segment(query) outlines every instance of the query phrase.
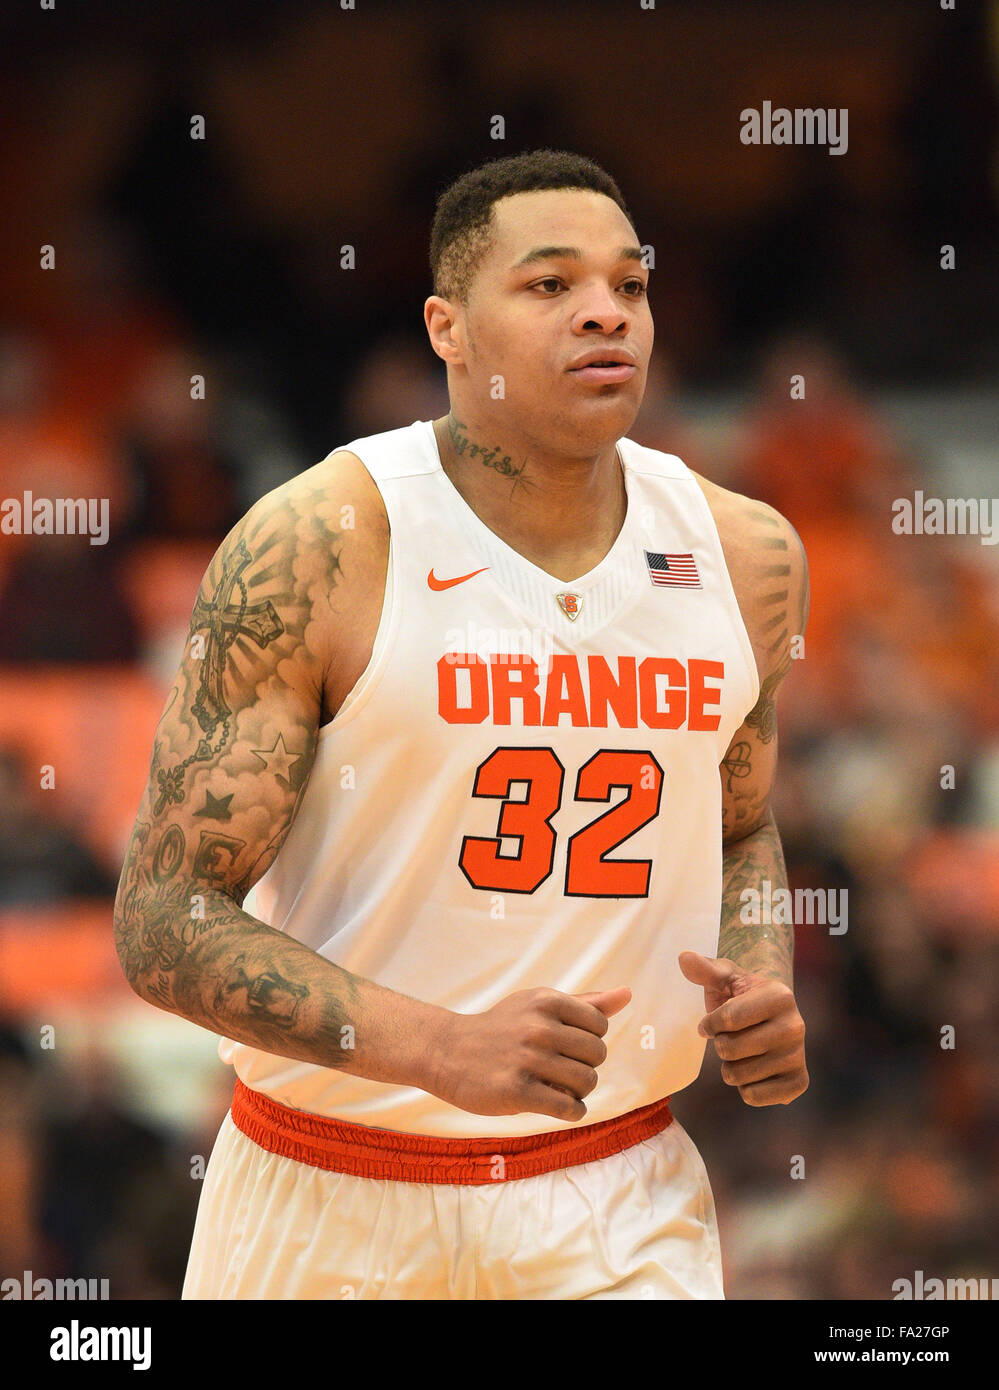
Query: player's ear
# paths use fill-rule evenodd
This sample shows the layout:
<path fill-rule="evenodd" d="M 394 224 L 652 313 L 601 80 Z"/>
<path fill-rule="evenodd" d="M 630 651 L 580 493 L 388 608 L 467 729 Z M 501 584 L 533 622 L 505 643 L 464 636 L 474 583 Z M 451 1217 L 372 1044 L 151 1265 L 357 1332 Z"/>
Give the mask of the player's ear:
<path fill-rule="evenodd" d="M 464 360 L 461 343 L 460 314 L 458 306 L 441 296 L 433 295 L 426 300 L 424 308 L 424 318 L 431 344 L 436 354 L 449 365 L 458 365 Z"/>

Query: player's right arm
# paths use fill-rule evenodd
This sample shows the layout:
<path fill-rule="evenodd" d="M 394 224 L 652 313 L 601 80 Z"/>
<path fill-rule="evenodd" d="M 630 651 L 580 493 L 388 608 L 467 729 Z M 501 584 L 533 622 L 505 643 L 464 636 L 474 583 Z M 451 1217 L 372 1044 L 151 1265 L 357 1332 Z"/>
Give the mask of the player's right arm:
<path fill-rule="evenodd" d="M 596 1085 L 595 1067 L 603 1058 L 606 1015 L 625 1003 L 622 990 L 584 999 L 542 989 L 517 992 L 481 1015 L 462 1015 L 410 998 L 346 971 L 298 941 L 243 911 L 242 899 L 274 860 L 290 829 L 311 771 L 328 691 L 342 686 L 356 656 L 349 634 L 357 613 L 384 584 L 387 528 L 378 492 L 359 463 L 339 455 L 262 498 L 224 540 L 203 578 L 179 670 L 155 734 L 149 777 L 122 870 L 114 911 L 115 940 L 124 973 L 139 997 L 225 1036 L 268 1052 L 390 1083 L 420 1087 L 474 1114 L 510 1114 L 531 1111 L 573 1121 L 587 1113 L 581 1099 Z M 349 532 L 339 529 L 345 506 L 357 520 Z"/>

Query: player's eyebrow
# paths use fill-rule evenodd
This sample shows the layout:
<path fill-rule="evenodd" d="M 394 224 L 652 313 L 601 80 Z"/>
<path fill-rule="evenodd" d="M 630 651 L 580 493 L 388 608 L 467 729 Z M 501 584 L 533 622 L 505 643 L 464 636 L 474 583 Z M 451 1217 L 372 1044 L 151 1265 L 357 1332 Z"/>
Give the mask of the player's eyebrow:
<path fill-rule="evenodd" d="M 539 261 L 562 259 L 582 260 L 582 252 L 579 247 L 549 245 L 534 247 L 511 267 L 514 270 Z M 642 261 L 643 252 L 641 247 L 627 246 L 620 249 L 617 254 L 617 261 L 633 260 Z"/>

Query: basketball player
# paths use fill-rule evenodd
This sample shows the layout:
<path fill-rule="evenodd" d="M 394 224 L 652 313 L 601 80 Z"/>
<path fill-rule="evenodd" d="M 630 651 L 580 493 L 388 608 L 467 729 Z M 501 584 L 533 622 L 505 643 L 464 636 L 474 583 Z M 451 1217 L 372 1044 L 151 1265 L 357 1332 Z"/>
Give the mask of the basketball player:
<path fill-rule="evenodd" d="M 616 183 L 590 160 L 547 149 L 493 162 L 460 178 L 439 200 L 430 248 L 435 290 L 424 306 L 430 345 L 447 366 L 450 415 L 351 442 L 251 507 L 211 562 L 195 606 L 187 649 L 155 737 L 150 778 L 122 874 L 115 914 L 119 958 L 139 996 L 223 1035 L 219 1054 L 236 1069 L 236 1090 L 205 1177 L 184 1292 L 186 1298 L 532 1299 L 724 1297 L 714 1205 L 702 1161 L 667 1100 L 696 1077 L 711 1037 L 727 1080 L 750 1106 L 789 1103 L 806 1088 L 802 1022 L 793 998 L 791 926 L 747 924 L 743 889 L 787 883 L 770 800 L 776 753 L 775 698 L 808 606 L 804 555 L 792 527 L 769 507 L 729 493 L 626 437 L 642 400 L 653 335 L 642 249 Z"/>

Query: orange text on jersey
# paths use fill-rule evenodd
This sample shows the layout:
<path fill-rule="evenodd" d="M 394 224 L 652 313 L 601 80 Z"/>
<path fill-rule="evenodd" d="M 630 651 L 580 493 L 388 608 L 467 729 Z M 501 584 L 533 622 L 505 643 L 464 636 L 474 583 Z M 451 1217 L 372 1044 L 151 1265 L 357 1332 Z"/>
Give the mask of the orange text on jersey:
<path fill-rule="evenodd" d="M 545 673 L 530 657 L 501 654 L 486 658 L 476 653 L 450 651 L 438 660 L 438 713 L 449 724 L 478 724 L 487 721 L 499 726 L 558 726 L 562 716 L 568 716 L 573 727 L 607 727 L 610 712 L 618 728 L 686 729 L 711 732 L 719 728 L 720 715 L 707 707 L 720 705 L 721 686 L 708 683 L 724 679 L 724 662 L 693 658 L 687 662 L 665 657 L 618 657 L 616 674 L 605 656 L 586 656 L 586 680 L 584 685 L 582 659 L 573 655 L 553 655 Z"/>

